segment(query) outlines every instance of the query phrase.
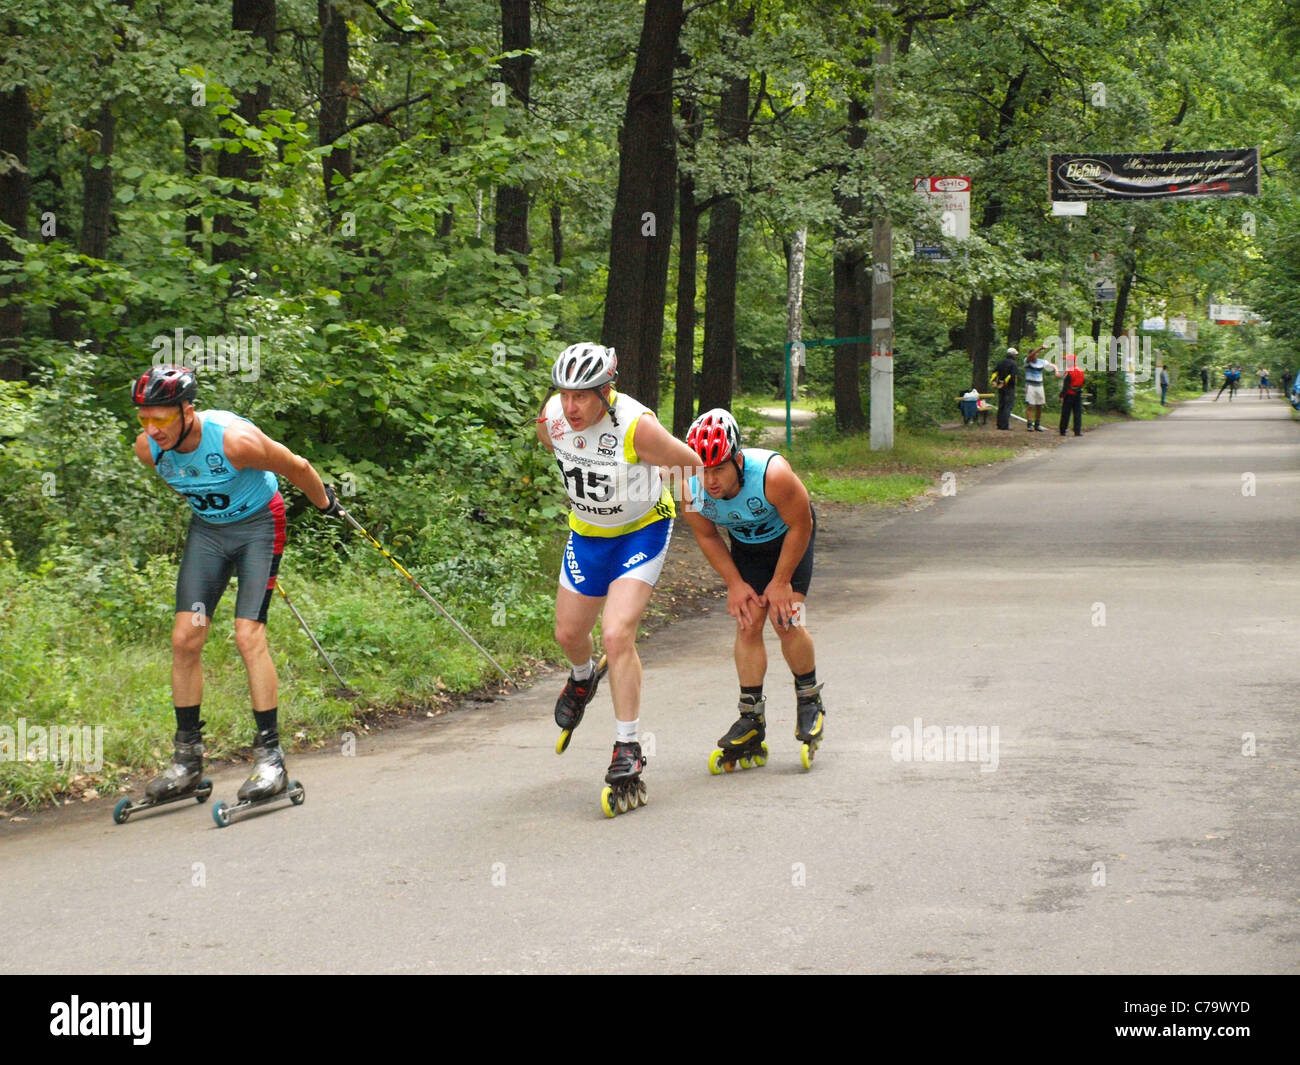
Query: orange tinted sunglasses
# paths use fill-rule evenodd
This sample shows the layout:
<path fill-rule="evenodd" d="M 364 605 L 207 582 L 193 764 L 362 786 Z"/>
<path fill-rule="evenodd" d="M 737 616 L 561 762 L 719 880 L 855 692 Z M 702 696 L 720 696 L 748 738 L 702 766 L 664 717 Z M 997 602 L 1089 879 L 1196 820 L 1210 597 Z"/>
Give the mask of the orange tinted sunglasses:
<path fill-rule="evenodd" d="M 158 429 L 165 429 L 175 421 L 180 415 L 180 411 L 178 407 L 171 415 L 163 417 L 158 417 L 146 416 L 142 413 L 138 411 L 138 417 L 139 421 L 142 425 L 147 427 L 151 426 Z"/>

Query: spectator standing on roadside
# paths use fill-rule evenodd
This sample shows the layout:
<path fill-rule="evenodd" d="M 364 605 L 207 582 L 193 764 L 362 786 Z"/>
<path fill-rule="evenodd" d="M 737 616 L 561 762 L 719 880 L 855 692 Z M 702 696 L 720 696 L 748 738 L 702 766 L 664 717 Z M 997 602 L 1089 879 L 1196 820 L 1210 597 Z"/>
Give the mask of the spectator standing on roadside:
<path fill-rule="evenodd" d="M 1009 421 L 1014 406 L 1015 388 L 1019 371 L 1018 362 L 1019 352 L 1015 347 L 1009 347 L 1005 357 L 996 365 L 991 382 L 998 395 L 997 416 L 997 429 L 1010 431 Z"/>
<path fill-rule="evenodd" d="M 1060 375 L 1058 369 L 1054 364 L 1038 359 L 1038 353 L 1044 350 L 1047 345 L 1042 345 L 1032 350 L 1026 358 L 1025 369 L 1026 397 L 1026 418 L 1028 431 L 1043 432 L 1040 422 L 1042 411 L 1046 403 L 1043 381 L 1043 371 L 1049 368 Z"/>

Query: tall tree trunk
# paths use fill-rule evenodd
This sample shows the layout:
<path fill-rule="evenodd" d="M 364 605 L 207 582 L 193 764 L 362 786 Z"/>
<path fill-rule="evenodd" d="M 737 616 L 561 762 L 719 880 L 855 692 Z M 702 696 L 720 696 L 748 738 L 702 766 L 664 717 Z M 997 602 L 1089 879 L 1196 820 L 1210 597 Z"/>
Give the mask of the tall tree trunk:
<path fill-rule="evenodd" d="M 620 170 L 611 230 L 611 247 L 602 341 L 618 350 L 622 389 L 653 409 L 658 406 L 660 353 L 673 222 L 676 176 L 676 137 L 672 115 L 673 62 L 683 20 L 683 0 L 646 0 L 643 26 L 620 139 Z"/>
<path fill-rule="evenodd" d="M 553 264 L 558 270 L 562 267 L 563 257 L 562 208 L 558 202 L 552 202 L 550 206 L 550 220 Z M 564 289 L 563 275 L 558 275 L 553 289 L 557 295 L 562 294 Z"/>
<path fill-rule="evenodd" d="M 440 238 L 450 238 L 453 230 L 455 215 L 454 206 L 450 202 L 440 219 L 438 233 Z M 450 156 L 452 151 L 452 142 L 447 136 L 440 139 L 440 155 L 445 156 Z"/>
<path fill-rule="evenodd" d="M 694 183 L 689 174 L 680 175 L 678 193 L 679 229 L 678 272 L 676 294 L 673 424 L 673 435 L 684 438 L 694 415 L 694 375 L 699 209 L 695 200 Z"/>
<path fill-rule="evenodd" d="M 83 192 L 81 224 L 77 248 L 81 254 L 99 259 L 107 259 L 111 224 L 111 211 L 113 195 L 113 175 L 111 159 L 114 148 L 116 119 L 111 101 L 105 101 L 96 114 L 86 121 L 87 128 L 98 138 L 95 148 L 88 152 L 82 168 L 82 184 Z M 86 338 L 87 330 L 83 319 L 72 303 L 62 302 L 51 310 L 51 331 L 56 339 L 70 343 Z M 93 350 L 99 352 L 103 344 L 96 339 Z"/>
<path fill-rule="evenodd" d="M 807 234 L 806 228 L 797 229 L 788 244 L 787 269 L 787 292 L 786 323 L 787 343 L 793 346 L 802 340 L 802 306 Z M 790 377 L 787 387 L 788 394 L 793 398 L 797 398 L 800 373 L 798 365 L 794 363 L 792 350 Z"/>
<path fill-rule="evenodd" d="M 1035 331 L 1035 320 L 1036 304 L 1030 300 L 1017 300 L 1013 304 L 1010 312 L 1008 330 L 1008 345 L 1019 347 L 1025 338 L 1033 338 Z"/>
<path fill-rule="evenodd" d="M 196 183 L 202 174 L 203 164 L 203 152 L 190 128 L 186 126 L 182 128 L 183 138 L 183 151 L 187 175 Z M 189 203 L 185 221 L 186 239 L 192 248 L 203 233 L 203 220 L 198 208 L 199 202 L 197 198 Z"/>
<path fill-rule="evenodd" d="M 526 276 L 531 245 L 528 225 L 529 197 L 526 187 L 503 185 L 497 189 L 494 247 L 497 255 L 514 254 L 521 274 Z M 500 0 L 503 52 L 531 48 L 530 0 Z M 526 115 L 530 99 L 530 80 L 533 56 L 527 55 L 504 60 L 501 64 L 502 76 L 521 112 Z"/>
<path fill-rule="evenodd" d="M 972 363 L 972 383 L 981 391 L 987 390 L 990 351 L 994 334 L 994 302 L 991 293 L 979 292 L 971 297 L 967 311 L 966 340 Z M 1010 81 L 998 114 L 998 125 L 990 150 L 990 157 L 995 158 L 1008 151 L 1016 111 L 1019 105 L 1021 93 L 1029 68 L 1023 69 Z M 986 232 L 1000 220 L 1004 207 L 1000 193 L 995 186 L 985 205 L 981 221 L 982 231 Z"/>
<path fill-rule="evenodd" d="M 321 29 L 322 64 L 321 103 L 319 122 L 319 142 L 322 147 L 334 144 L 346 132 L 348 112 L 349 52 L 347 22 L 329 0 L 318 0 L 318 18 Z M 325 199 L 333 214 L 336 210 L 335 198 L 337 194 L 333 179 L 337 172 L 345 181 L 352 176 L 353 167 L 351 148 L 337 147 L 321 160 Z"/>
<path fill-rule="evenodd" d="M 732 400 L 736 354 L 735 310 L 741 211 L 739 200 L 728 194 L 711 207 L 708 230 L 703 354 L 699 402 L 702 410 L 718 407 L 729 408 Z M 750 80 L 748 71 L 729 78 L 722 93 L 717 114 L 720 148 L 725 152 L 730 145 L 742 145 L 748 141 Z M 735 28 L 740 37 L 748 37 L 752 32 L 756 11 L 751 7 L 740 15 Z"/>
<path fill-rule="evenodd" d="M 0 158 L 11 159 L 10 164 L 0 170 L 0 218 L 15 231 L 17 237 L 25 240 L 28 236 L 26 219 L 30 195 L 28 135 L 32 122 L 25 86 L 19 85 L 8 91 L 0 92 Z M 0 308 L 0 379 L 13 380 L 21 379 L 29 367 L 18 351 L 24 326 L 20 283 L 0 283 L 0 299 L 5 302 Z M 0 260 L 18 260 L 22 257 L 9 241 L 0 236 Z"/>
<path fill-rule="evenodd" d="M 236 33 L 243 31 L 264 42 L 268 53 L 275 51 L 275 0 L 232 0 L 232 26 Z M 227 239 L 213 248 L 213 262 L 220 263 L 237 259 L 244 251 L 243 243 L 246 233 L 243 227 L 234 217 L 225 214 L 214 217 L 213 234 L 225 234 Z M 254 182 L 260 177 L 260 167 L 255 158 L 241 151 L 232 153 L 223 151 L 218 154 L 218 177 L 244 182 Z M 260 113 L 270 106 L 270 85 L 262 80 L 253 89 L 240 94 L 239 116 L 252 125 L 257 123 Z M 237 188 L 231 194 L 232 199 L 256 206 L 256 198 Z"/>
<path fill-rule="evenodd" d="M 862 201 L 856 190 L 845 193 L 837 184 L 835 195 L 838 214 L 833 265 L 834 324 L 836 337 L 862 336 L 870 332 L 869 291 L 869 259 L 862 233 Z M 862 407 L 860 368 L 868 349 L 860 343 L 838 345 L 833 348 L 835 421 L 837 428 L 843 433 L 860 433 L 867 427 Z M 846 138 L 850 159 L 859 157 L 865 143 L 867 110 L 862 100 L 850 98 L 848 106 L 848 127 Z M 841 179 L 847 176 L 847 165 L 841 168 Z M 858 65 L 868 65 L 864 59 Z"/>

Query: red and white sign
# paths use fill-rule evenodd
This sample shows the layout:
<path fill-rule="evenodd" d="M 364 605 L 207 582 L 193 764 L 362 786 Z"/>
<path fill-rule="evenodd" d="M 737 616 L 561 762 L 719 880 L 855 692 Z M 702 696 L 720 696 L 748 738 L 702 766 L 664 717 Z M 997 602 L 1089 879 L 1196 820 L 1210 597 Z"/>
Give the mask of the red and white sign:
<path fill-rule="evenodd" d="M 970 232 L 970 203 L 971 179 L 966 176 L 933 176 L 914 178 L 914 191 L 927 201 L 938 218 L 941 231 L 945 239 L 968 240 Z M 916 258 L 945 263 L 948 259 L 939 245 L 918 243 L 916 245 Z"/>

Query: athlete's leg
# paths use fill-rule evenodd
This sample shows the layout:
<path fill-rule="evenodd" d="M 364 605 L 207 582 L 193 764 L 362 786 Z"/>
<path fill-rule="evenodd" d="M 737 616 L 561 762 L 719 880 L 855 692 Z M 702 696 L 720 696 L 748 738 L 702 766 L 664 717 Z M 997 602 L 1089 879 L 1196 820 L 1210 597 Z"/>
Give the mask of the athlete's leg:
<path fill-rule="evenodd" d="M 602 620 L 602 643 L 609 662 L 609 681 L 617 720 L 632 721 L 639 717 L 642 677 L 642 667 L 636 648 L 636 635 L 641 618 L 654 590 L 654 586 L 631 576 L 617 579 L 610 584 Z"/>
<path fill-rule="evenodd" d="M 747 626 L 738 620 L 734 651 L 739 684 L 743 687 L 757 687 L 763 684 L 767 666 L 767 658 L 763 638 L 765 614 L 761 609 L 756 607 L 753 622 Z"/>
<path fill-rule="evenodd" d="M 266 711 L 278 707 L 278 677 L 270 655 L 266 637 L 266 626 L 263 622 L 238 616 L 235 620 L 235 640 L 247 671 L 253 711 Z"/>
<path fill-rule="evenodd" d="M 779 625 L 774 614 L 771 618 L 772 627 L 780 638 L 783 656 L 792 673 L 797 676 L 806 674 L 815 670 L 815 654 L 814 645 L 805 623 L 790 626 L 786 628 Z M 795 601 L 802 605 L 807 597 L 795 592 Z"/>
<path fill-rule="evenodd" d="M 606 600 L 605 596 L 595 597 L 582 595 L 562 586 L 557 589 L 555 616 L 555 638 L 568 659 L 573 665 L 581 667 L 591 659 L 594 652 L 593 627 Z"/>
<path fill-rule="evenodd" d="M 175 612 L 172 639 L 173 660 L 172 667 L 173 704 L 177 706 L 196 706 L 202 702 L 203 684 L 201 656 L 208 635 L 210 621 L 234 570 L 234 563 L 226 555 L 213 530 L 197 519 L 191 518 L 177 578 Z"/>
<path fill-rule="evenodd" d="M 174 704 L 181 707 L 198 705 L 202 702 L 203 684 L 201 654 L 209 630 L 207 613 L 187 612 L 175 613 L 172 637 L 173 660 L 172 665 L 172 688 Z"/>

